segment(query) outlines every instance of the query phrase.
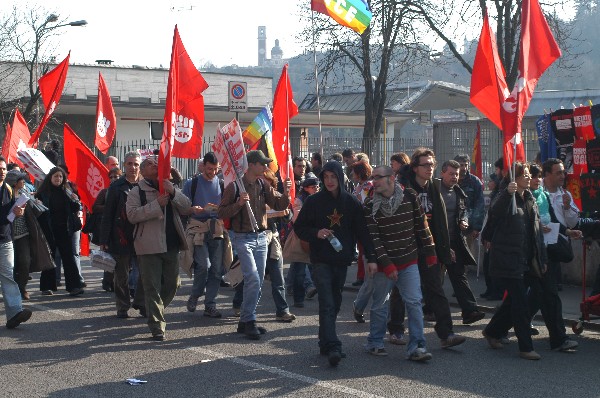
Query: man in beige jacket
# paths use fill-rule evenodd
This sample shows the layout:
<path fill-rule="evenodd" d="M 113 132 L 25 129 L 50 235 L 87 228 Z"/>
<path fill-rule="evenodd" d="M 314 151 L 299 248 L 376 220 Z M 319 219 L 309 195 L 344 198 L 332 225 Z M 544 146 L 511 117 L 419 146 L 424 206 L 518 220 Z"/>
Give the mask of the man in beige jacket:
<path fill-rule="evenodd" d="M 187 250 L 182 223 L 179 214 L 186 214 L 190 211 L 191 201 L 167 180 L 164 181 L 165 193 L 161 195 L 158 190 L 158 165 L 155 158 L 147 158 L 140 164 L 140 172 L 143 178 L 136 187 L 130 191 L 126 205 L 128 221 L 136 225 L 134 233 L 134 246 L 138 258 L 141 277 L 146 297 L 146 306 L 148 317 L 148 324 L 154 340 L 162 342 L 165 338 L 165 332 L 166 324 L 164 316 L 164 310 L 170 303 L 174 297 L 179 283 L 179 273 L 178 256 L 179 250 Z"/>

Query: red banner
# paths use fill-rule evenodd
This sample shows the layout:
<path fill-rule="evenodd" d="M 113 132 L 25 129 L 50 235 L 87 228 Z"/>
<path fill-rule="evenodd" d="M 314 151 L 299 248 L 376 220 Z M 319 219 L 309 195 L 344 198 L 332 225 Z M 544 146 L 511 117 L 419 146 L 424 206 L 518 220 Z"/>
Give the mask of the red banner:
<path fill-rule="evenodd" d="M 101 73 L 99 73 L 98 92 L 98 99 L 96 111 L 96 125 L 95 146 L 104 154 L 106 154 L 114 139 L 116 132 L 116 117 L 111 98 Z"/>
<path fill-rule="evenodd" d="M 42 76 L 38 82 L 42 98 L 45 108 L 45 112 L 40 124 L 30 139 L 28 144 L 31 146 L 36 146 L 39 138 L 45 126 L 54 112 L 60 100 L 65 83 L 69 64 L 70 52 L 65 59 L 51 71 Z"/>
<path fill-rule="evenodd" d="M 23 168 L 22 163 L 17 158 L 17 150 L 26 147 L 31 137 L 29 129 L 24 118 L 17 108 L 13 120 L 12 127 L 8 125 L 7 126 L 5 139 L 2 146 L 2 155 L 5 159 L 7 163 L 14 162 L 18 163 L 21 168 Z"/>
<path fill-rule="evenodd" d="M 288 73 L 288 63 L 283 68 L 283 70 L 275 91 L 273 103 L 273 126 L 272 130 L 273 142 L 275 153 L 279 167 L 280 176 L 283 182 L 289 177 L 293 179 L 293 175 L 289 137 L 290 119 L 298 114 L 298 108 L 293 99 L 293 93 L 291 84 Z M 290 191 L 291 198 L 293 203 L 295 195 L 295 184 L 292 183 Z"/>
<path fill-rule="evenodd" d="M 70 173 L 69 179 L 77 184 L 79 196 L 82 203 L 90 210 L 100 191 L 109 186 L 108 171 L 101 161 L 97 158 L 87 146 L 76 134 L 66 122 L 64 128 L 64 159 Z"/>

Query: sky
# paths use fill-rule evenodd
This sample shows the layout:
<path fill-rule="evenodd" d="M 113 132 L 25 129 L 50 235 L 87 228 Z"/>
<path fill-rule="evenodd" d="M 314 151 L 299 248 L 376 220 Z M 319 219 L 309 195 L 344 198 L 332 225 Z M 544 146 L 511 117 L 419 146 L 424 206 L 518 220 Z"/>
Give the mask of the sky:
<path fill-rule="evenodd" d="M 175 24 L 177 24 L 182 41 L 197 68 L 209 61 L 218 66 L 232 65 L 249 66 L 257 64 L 257 36 L 258 26 L 266 26 L 268 57 L 276 39 L 279 39 L 286 59 L 302 52 L 305 48 L 296 41 L 295 36 L 302 28 L 299 18 L 298 2 L 290 0 L 162 0 L 155 1 L 125 0 L 102 0 L 98 1 L 80 0 L 47 0 L 39 3 L 9 0 L 1 0 L 0 5 L 0 14 L 4 15 L 16 3 L 19 8 L 34 7 L 58 14 L 60 18 L 68 21 L 85 20 L 89 23 L 84 27 L 62 27 L 56 54 L 56 59 L 63 59 L 71 49 L 71 63 L 92 64 L 99 59 L 113 60 L 115 65 L 139 65 L 151 67 L 168 67 Z"/>

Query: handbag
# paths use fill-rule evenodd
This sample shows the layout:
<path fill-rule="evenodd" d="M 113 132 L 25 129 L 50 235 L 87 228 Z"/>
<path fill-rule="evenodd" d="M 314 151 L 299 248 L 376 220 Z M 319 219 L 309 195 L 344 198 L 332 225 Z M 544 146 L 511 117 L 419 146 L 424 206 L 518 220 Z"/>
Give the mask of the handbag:
<path fill-rule="evenodd" d="M 570 262 L 574 259 L 574 255 L 571 244 L 570 240 L 559 233 L 557 243 L 547 245 L 547 253 L 548 257 L 551 261 L 558 262 L 566 263 Z"/>
<path fill-rule="evenodd" d="M 284 261 L 291 263 L 294 262 L 306 263 L 310 263 L 309 248 L 308 242 L 302 240 L 297 236 L 293 230 L 289 234 L 285 243 L 283 251 L 283 255 Z"/>

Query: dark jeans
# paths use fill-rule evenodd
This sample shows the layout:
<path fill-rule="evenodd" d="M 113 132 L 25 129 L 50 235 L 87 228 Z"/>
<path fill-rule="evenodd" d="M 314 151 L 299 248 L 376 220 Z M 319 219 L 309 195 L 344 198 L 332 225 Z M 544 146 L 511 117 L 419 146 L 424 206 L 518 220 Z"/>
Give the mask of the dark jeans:
<path fill-rule="evenodd" d="M 292 262 L 290 265 L 290 269 L 292 270 L 293 280 L 289 281 L 292 286 L 293 295 L 294 303 L 304 303 L 306 291 L 305 286 L 305 281 L 308 264 L 296 262 Z"/>
<path fill-rule="evenodd" d="M 525 283 L 529 286 L 528 305 L 530 317 L 530 321 L 540 309 L 547 329 L 550 337 L 550 345 L 552 349 L 558 347 L 567 339 L 565 326 L 562 311 L 562 302 L 558 293 L 556 276 L 557 274 L 556 268 L 560 268 L 560 263 L 548 261 L 548 270 L 543 275 L 541 279 L 529 276 L 525 278 Z"/>
<path fill-rule="evenodd" d="M 14 279 L 17 284 L 22 295 L 26 290 L 26 286 L 28 281 L 31 262 L 30 247 L 30 236 L 26 235 L 13 241 L 14 253 Z"/>
<path fill-rule="evenodd" d="M 423 258 L 420 254 L 418 264 L 422 287 L 424 300 L 425 304 L 435 316 L 436 322 L 434 329 L 440 339 L 446 339 L 449 335 L 453 334 L 453 327 L 451 314 L 448 301 L 442 286 L 442 277 L 440 264 L 436 264 L 432 266 L 427 266 Z M 399 313 L 404 320 L 405 310 L 405 306 L 403 301 L 399 309 L 403 312 Z"/>
<path fill-rule="evenodd" d="M 467 316 L 471 313 L 478 310 L 476 300 L 469 285 L 466 275 L 466 268 L 464 264 L 465 259 L 464 256 L 464 249 L 460 247 L 461 243 L 457 242 L 451 242 L 451 248 L 455 251 L 456 257 L 456 262 L 447 265 L 447 272 L 458 302 L 461 308 L 463 318 Z"/>
<path fill-rule="evenodd" d="M 523 279 L 515 279 L 501 278 L 501 281 L 506 288 L 508 294 L 486 327 L 484 331 L 487 336 L 499 339 L 506 336 L 510 328 L 514 327 L 515 334 L 518 340 L 519 350 L 522 352 L 528 352 L 533 351 L 533 345 L 530 330 L 530 318 L 527 305 L 526 288 L 525 283 Z"/>
<path fill-rule="evenodd" d="M 390 317 L 387 326 L 388 332 L 391 334 L 395 334 L 399 333 L 404 334 L 405 330 L 404 321 L 405 309 L 405 305 L 397 287 L 398 286 L 394 286 L 392 290 L 390 295 L 389 308 Z"/>
<path fill-rule="evenodd" d="M 289 312 L 289 307 L 285 298 L 285 292 L 283 272 L 283 258 L 280 257 L 279 261 L 267 257 L 266 268 L 270 276 L 272 294 L 276 309 L 276 315 L 279 316 Z M 243 300 L 243 288 L 244 284 L 243 281 L 235 287 L 235 293 L 233 299 L 233 308 L 241 308 Z"/>
<path fill-rule="evenodd" d="M 57 250 L 60 253 L 65 277 L 65 285 L 67 292 L 82 287 L 82 279 L 76 264 L 72 241 L 73 235 L 68 233 L 66 227 L 64 228 L 53 228 L 52 231 L 54 243 L 51 248 L 54 258 Z M 51 290 L 56 291 L 57 287 L 56 272 L 54 268 L 53 269 L 42 271 L 40 279 L 40 291 Z"/>
<path fill-rule="evenodd" d="M 342 297 L 342 291 L 346 280 L 347 272 L 347 267 L 332 265 L 321 263 L 313 264 L 313 273 L 315 285 L 318 293 L 319 311 L 319 347 L 327 352 L 332 351 L 341 351 L 342 343 L 338 338 L 336 332 L 336 319 L 341 307 Z"/>

